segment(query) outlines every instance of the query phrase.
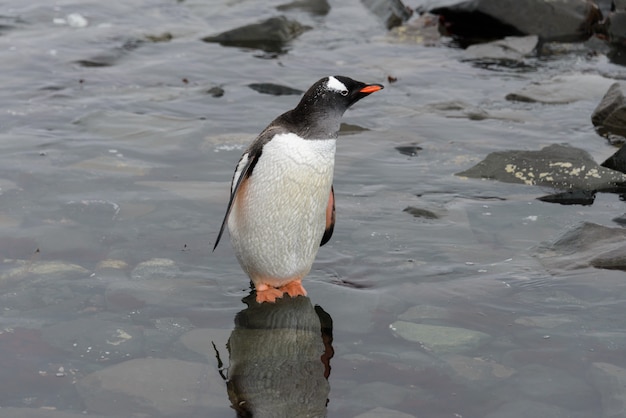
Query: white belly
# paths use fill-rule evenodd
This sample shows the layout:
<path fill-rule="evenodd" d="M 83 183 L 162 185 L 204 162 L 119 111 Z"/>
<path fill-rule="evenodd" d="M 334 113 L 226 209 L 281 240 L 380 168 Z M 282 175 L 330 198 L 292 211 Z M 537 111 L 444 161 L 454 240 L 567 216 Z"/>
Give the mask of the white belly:
<path fill-rule="evenodd" d="M 246 194 L 235 201 L 228 222 L 232 244 L 241 265 L 253 281 L 267 278 L 288 280 L 302 277 L 309 272 L 320 245 L 325 228 L 327 207 L 333 176 L 336 140 L 303 140 L 292 134 L 284 134 L 274 138 L 265 145 L 246 187 L 240 191 Z"/>

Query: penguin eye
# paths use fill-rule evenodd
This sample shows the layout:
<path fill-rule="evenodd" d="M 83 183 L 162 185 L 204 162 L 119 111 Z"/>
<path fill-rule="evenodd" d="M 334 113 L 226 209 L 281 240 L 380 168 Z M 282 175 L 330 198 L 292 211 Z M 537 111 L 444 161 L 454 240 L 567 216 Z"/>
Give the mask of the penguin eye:
<path fill-rule="evenodd" d="M 343 96 L 347 96 L 348 94 L 348 90 L 341 90 L 340 94 Z"/>

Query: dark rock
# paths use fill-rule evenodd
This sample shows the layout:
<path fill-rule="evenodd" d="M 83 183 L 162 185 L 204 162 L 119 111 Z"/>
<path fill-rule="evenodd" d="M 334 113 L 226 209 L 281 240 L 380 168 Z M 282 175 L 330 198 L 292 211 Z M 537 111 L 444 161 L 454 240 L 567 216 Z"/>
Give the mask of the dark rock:
<path fill-rule="evenodd" d="M 626 146 L 622 145 L 618 151 L 601 164 L 602 166 L 619 172 L 626 173 Z"/>
<path fill-rule="evenodd" d="M 417 152 L 422 150 L 422 148 L 415 144 L 409 144 L 411 145 L 399 146 L 395 147 L 395 149 L 401 153 L 401 154 L 409 156 L 415 156 L 419 153 Z"/>
<path fill-rule="evenodd" d="M 471 0 L 451 6 L 432 9 L 431 13 L 440 15 L 440 29 L 444 34 L 465 39 L 495 39 L 507 36 L 537 35 L 543 41 L 571 42 L 578 41 L 584 41 L 592 35 L 592 26 L 601 20 L 601 13 L 594 3 L 584 0 L 568 0 L 556 2 L 547 0 Z"/>
<path fill-rule="evenodd" d="M 411 206 L 409 206 L 402 211 L 406 212 L 412 215 L 417 218 L 432 219 L 439 219 L 439 216 L 433 212 L 425 209 L 418 208 Z"/>
<path fill-rule="evenodd" d="M 491 153 L 482 161 L 473 167 L 455 175 L 473 178 L 482 178 L 493 179 L 505 182 L 554 187 L 560 189 L 573 189 L 594 191 L 609 190 L 614 190 L 617 184 L 626 182 L 626 174 L 599 166 L 586 151 L 566 145 L 555 144 L 536 151 L 504 151 Z"/>
<path fill-rule="evenodd" d="M 264 21 L 234 29 L 213 36 L 209 36 L 202 39 L 205 42 L 211 43 L 215 42 L 223 46 L 230 46 L 264 50 L 262 51 L 273 53 L 280 53 L 284 52 L 288 42 L 296 38 L 303 33 L 312 28 L 301 25 L 298 21 L 290 20 L 283 16 L 269 18 Z"/>
<path fill-rule="evenodd" d="M 266 94 L 278 96 L 285 95 L 299 95 L 303 94 L 303 91 L 289 87 L 271 83 L 252 83 L 247 86 L 252 89 L 262 94 Z"/>
<path fill-rule="evenodd" d="M 361 0 L 362 4 L 383 21 L 387 29 L 390 29 L 401 25 L 410 18 L 412 14 L 412 10 L 406 7 L 401 0 Z"/>
<path fill-rule="evenodd" d="M 591 118 L 593 125 L 597 127 L 600 134 L 605 134 L 610 133 L 626 137 L 626 101 L 620 84 L 616 82 L 610 86 L 608 90 L 592 114 Z"/>
<path fill-rule="evenodd" d="M 331 8 L 327 0 L 295 0 L 293 2 L 277 6 L 277 9 L 281 11 L 286 11 L 294 9 L 298 9 L 303 10 L 314 15 L 324 16 L 328 14 Z"/>
<path fill-rule="evenodd" d="M 339 135 L 350 135 L 357 134 L 363 132 L 370 130 L 369 129 L 356 125 L 342 122 L 340 126 Z"/>
<path fill-rule="evenodd" d="M 605 24 L 606 29 L 608 37 L 609 43 L 619 47 L 626 47 L 626 10 L 621 10 L 611 13 L 607 18 Z"/>
<path fill-rule="evenodd" d="M 96 55 L 91 58 L 76 61 L 74 62 L 84 67 L 107 67 L 112 66 L 116 63 L 129 52 L 133 51 L 145 43 L 145 41 L 140 39 L 127 39 L 118 47 L 116 47 L 109 51 L 102 54 Z"/>
<path fill-rule="evenodd" d="M 625 226 L 626 226 L 626 213 L 624 213 L 624 214 L 618 217 L 612 219 L 613 222 L 615 222 L 620 225 Z"/>
<path fill-rule="evenodd" d="M 169 32 L 164 32 L 164 33 L 157 35 L 147 35 L 145 36 L 147 40 L 154 43 L 167 42 L 171 41 L 173 39 L 173 35 Z"/>
<path fill-rule="evenodd" d="M 589 222 L 585 222 L 564 234 L 554 242 L 541 244 L 534 253 L 547 268 L 572 269 L 584 268 L 591 266 L 598 268 L 626 270 L 626 228 L 611 228 Z"/>
<path fill-rule="evenodd" d="M 207 94 L 211 95 L 213 97 L 221 97 L 223 96 L 225 92 L 223 88 L 218 86 L 216 86 L 207 90 Z"/>
<path fill-rule="evenodd" d="M 581 205 L 585 206 L 592 205 L 594 202 L 596 194 L 594 191 L 584 190 L 573 190 L 560 193 L 544 196 L 537 198 L 538 200 L 550 203 L 557 203 L 563 205 Z"/>

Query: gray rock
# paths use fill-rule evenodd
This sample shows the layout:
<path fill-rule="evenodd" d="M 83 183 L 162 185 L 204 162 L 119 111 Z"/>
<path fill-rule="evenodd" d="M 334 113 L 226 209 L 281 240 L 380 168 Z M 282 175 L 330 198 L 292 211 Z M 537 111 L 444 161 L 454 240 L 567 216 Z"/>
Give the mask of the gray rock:
<path fill-rule="evenodd" d="M 622 228 L 613 228 L 591 223 L 585 222 L 566 233 L 554 242 L 541 244 L 534 252 L 543 265 L 549 268 L 568 269 L 574 269 L 592 266 L 599 268 L 626 270 L 626 230 Z"/>
<path fill-rule="evenodd" d="M 620 83 L 616 82 L 610 86 L 608 90 L 592 114 L 591 118 L 593 125 L 597 128 L 600 134 L 615 134 L 626 138 L 626 101 Z"/>
<path fill-rule="evenodd" d="M 606 21 L 609 43 L 616 46 L 616 47 L 623 48 L 626 46 L 626 9 L 622 9 L 610 14 Z"/>
<path fill-rule="evenodd" d="M 500 37 L 510 35 L 536 35 L 544 41 L 552 41 L 565 42 L 584 41 L 590 37 L 592 26 L 601 19 L 601 14 L 596 5 L 585 0 L 565 0 L 561 1 L 539 0 L 471 0 L 447 7 L 435 8 L 429 12 L 443 16 L 442 23 L 447 31 L 454 35 L 465 38 L 478 37 L 490 34 L 494 37 Z"/>
<path fill-rule="evenodd" d="M 477 44 L 469 46 L 464 52 L 465 58 L 473 60 L 478 59 L 485 60 L 483 59 L 500 60 L 519 61 L 527 57 L 532 55 L 536 48 L 539 40 L 538 36 L 533 35 L 522 37 L 505 37 L 504 39 L 482 44 Z"/>
<path fill-rule="evenodd" d="M 283 11 L 287 11 L 297 9 L 305 11 L 314 15 L 324 16 L 328 14 L 331 8 L 327 0 L 296 0 L 289 3 L 277 6 L 277 10 Z"/>
<path fill-rule="evenodd" d="M 382 20 L 385 25 L 388 29 L 401 25 L 410 18 L 413 11 L 404 5 L 401 0 L 361 0 L 362 4 Z"/>
<path fill-rule="evenodd" d="M 288 43 L 299 36 L 303 33 L 311 28 L 307 26 L 303 26 L 299 22 L 289 19 L 284 16 L 270 18 L 264 21 L 234 29 L 213 36 L 209 36 L 202 39 L 204 42 L 213 43 L 218 43 L 224 46 L 230 46 L 255 49 L 259 49 L 271 53 L 283 53 Z"/>
<path fill-rule="evenodd" d="M 592 382 L 600 394 L 602 407 L 602 418 L 618 418 L 626 416 L 626 369 L 609 363 L 596 362 L 591 365 L 590 375 Z"/>
<path fill-rule="evenodd" d="M 616 184 L 626 181 L 626 174 L 599 166 L 586 151 L 566 145 L 555 144 L 536 151 L 503 151 L 490 153 L 485 159 L 466 171 L 455 174 L 463 177 L 492 179 L 504 182 L 554 187 L 560 189 L 572 189 L 598 191 L 615 189 Z"/>
<path fill-rule="evenodd" d="M 394 334 L 408 341 L 419 343 L 427 350 L 438 352 L 462 352 L 474 350 L 490 339 L 489 335 L 481 332 L 461 328 L 413 323 L 404 321 L 397 321 L 390 325 L 390 328 Z"/>

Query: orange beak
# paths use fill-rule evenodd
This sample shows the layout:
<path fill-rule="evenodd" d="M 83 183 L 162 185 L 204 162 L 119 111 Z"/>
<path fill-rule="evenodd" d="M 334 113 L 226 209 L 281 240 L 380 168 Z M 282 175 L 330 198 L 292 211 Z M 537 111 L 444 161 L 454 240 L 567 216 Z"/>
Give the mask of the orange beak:
<path fill-rule="evenodd" d="M 363 93 L 368 94 L 378 91 L 384 88 L 382 85 L 378 84 L 370 84 L 372 85 L 367 85 L 360 90 L 359 92 Z"/>

